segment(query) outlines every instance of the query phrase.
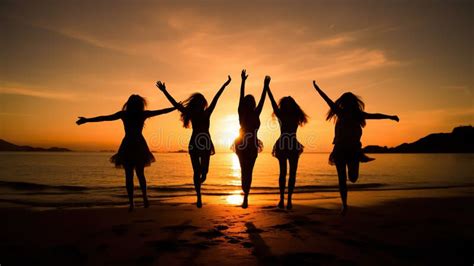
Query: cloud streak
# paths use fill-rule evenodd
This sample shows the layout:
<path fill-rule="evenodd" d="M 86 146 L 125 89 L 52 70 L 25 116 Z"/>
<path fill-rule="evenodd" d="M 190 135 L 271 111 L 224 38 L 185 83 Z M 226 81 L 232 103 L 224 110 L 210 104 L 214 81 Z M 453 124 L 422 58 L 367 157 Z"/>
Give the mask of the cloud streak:
<path fill-rule="evenodd" d="M 61 100 L 74 100 L 77 98 L 75 94 L 65 92 L 61 92 L 49 90 L 40 89 L 36 89 L 20 87 L 6 87 L 2 86 L 1 88 L 0 86 L 0 94 L 4 94 L 17 95 L 33 97 L 46 99 Z"/>

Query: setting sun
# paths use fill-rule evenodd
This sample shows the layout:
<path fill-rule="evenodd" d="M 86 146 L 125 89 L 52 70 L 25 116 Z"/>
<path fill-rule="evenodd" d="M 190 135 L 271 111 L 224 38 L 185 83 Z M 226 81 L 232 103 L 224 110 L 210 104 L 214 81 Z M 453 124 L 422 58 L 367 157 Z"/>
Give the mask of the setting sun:
<path fill-rule="evenodd" d="M 223 118 L 220 122 L 219 125 L 222 130 L 217 132 L 216 133 L 216 139 L 220 145 L 227 147 L 231 147 L 232 144 L 239 134 L 240 125 L 239 124 L 238 115 L 236 114 L 231 114 L 233 115 L 228 115 Z"/>

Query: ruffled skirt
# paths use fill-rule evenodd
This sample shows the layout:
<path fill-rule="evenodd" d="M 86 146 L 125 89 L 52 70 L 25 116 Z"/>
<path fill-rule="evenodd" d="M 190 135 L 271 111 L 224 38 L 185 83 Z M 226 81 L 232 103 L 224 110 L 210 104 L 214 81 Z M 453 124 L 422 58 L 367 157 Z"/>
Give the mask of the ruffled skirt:
<path fill-rule="evenodd" d="M 125 136 L 121 144 L 117 153 L 110 158 L 110 161 L 115 164 L 116 168 L 121 168 L 125 166 L 149 166 L 155 159 L 152 153 L 151 153 L 144 137 L 142 136 L 133 137 Z"/>
<path fill-rule="evenodd" d="M 262 152 L 263 150 L 263 142 L 259 139 L 257 138 L 255 134 L 249 134 L 247 133 L 236 138 L 231 148 L 239 157 L 244 156 L 253 157 L 257 157 L 258 153 Z"/>
<path fill-rule="evenodd" d="M 209 133 L 199 133 L 197 134 L 193 134 L 191 137 L 188 147 L 188 151 L 190 155 L 205 156 L 210 156 L 215 154 L 215 148 Z"/>
<path fill-rule="evenodd" d="M 348 144 L 335 144 L 332 152 L 329 157 L 329 164 L 334 165 L 339 162 L 343 163 L 352 162 L 356 161 L 364 163 L 369 162 L 376 159 L 369 157 L 362 152 L 361 143 L 357 143 L 353 144 L 346 145 Z"/>
<path fill-rule="evenodd" d="M 300 143 L 297 141 L 296 136 L 290 135 L 283 135 L 278 138 L 278 139 L 274 145 L 272 151 L 272 155 L 277 158 L 283 158 L 298 157 L 303 152 L 304 148 L 304 146 Z"/>

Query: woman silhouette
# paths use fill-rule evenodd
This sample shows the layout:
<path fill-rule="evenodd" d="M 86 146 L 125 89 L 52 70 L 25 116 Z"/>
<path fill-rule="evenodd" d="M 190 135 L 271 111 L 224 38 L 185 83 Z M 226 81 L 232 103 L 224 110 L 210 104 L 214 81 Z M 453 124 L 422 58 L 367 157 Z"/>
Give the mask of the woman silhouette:
<path fill-rule="evenodd" d="M 245 95 L 245 82 L 248 76 L 245 69 L 243 69 L 241 75 L 242 80 L 239 104 L 238 108 L 239 120 L 241 128 L 239 136 L 235 141 L 233 147 L 239 159 L 241 170 L 242 189 L 244 193 L 244 198 L 242 208 L 248 208 L 248 197 L 250 190 L 252 179 L 252 173 L 258 153 L 262 151 L 263 145 L 261 141 L 257 137 L 257 133 L 260 126 L 260 121 L 259 116 L 262 110 L 264 104 L 267 88 L 270 81 L 270 77 L 265 77 L 264 86 L 258 106 L 256 104 L 254 96 L 250 95 Z"/>
<path fill-rule="evenodd" d="M 364 112 L 365 105 L 359 97 L 349 92 L 344 93 L 341 97 L 334 102 L 319 88 L 314 80 L 313 85 L 322 98 L 326 101 L 330 108 L 327 114 L 327 120 L 335 119 L 335 136 L 333 141 L 334 147 L 329 159 L 330 164 L 335 164 L 337 169 L 342 205 L 342 209 L 341 214 L 345 214 L 348 208 L 347 203 L 347 186 L 346 184 L 347 174 L 350 181 L 354 183 L 357 181 L 359 174 L 359 163 L 372 161 L 373 159 L 368 157 L 362 152 L 360 139 L 362 135 L 362 129 L 366 124 L 366 119 L 389 119 L 399 122 L 398 116 L 393 116 L 382 114 L 373 114 Z"/>
<path fill-rule="evenodd" d="M 133 179 L 134 175 L 133 171 L 135 170 L 142 192 L 144 206 L 146 209 L 149 205 L 146 188 L 146 179 L 144 173 L 144 167 L 149 165 L 156 160 L 149 149 L 145 139 L 142 134 L 142 130 L 146 119 L 151 117 L 168 113 L 176 109 L 175 107 L 151 111 L 145 110 L 146 104 L 146 100 L 138 95 L 131 95 L 128 100 L 123 106 L 122 110 L 112 115 L 102 116 L 91 118 L 80 117 L 76 122 L 79 125 L 90 122 L 95 122 L 112 121 L 121 119 L 124 125 L 125 132 L 125 136 L 122 141 L 119 149 L 117 153 L 111 157 L 111 161 L 118 168 L 123 167 L 125 171 L 126 185 L 129 201 L 129 211 L 132 211 L 134 207 L 134 184 Z"/>
<path fill-rule="evenodd" d="M 218 91 L 209 106 L 204 96 L 200 93 L 193 93 L 183 104 L 176 102 L 174 98 L 170 95 L 166 89 L 165 83 L 158 81 L 156 85 L 165 95 L 168 99 L 181 113 L 181 119 L 185 128 L 188 128 L 191 121 L 193 131 L 189 143 L 188 147 L 194 174 L 193 178 L 195 189 L 197 196 L 196 206 L 201 209 L 202 205 L 201 192 L 201 185 L 206 179 L 211 155 L 215 154 L 214 146 L 211 139 L 209 131 L 210 123 L 210 117 L 215 108 L 218 100 L 226 87 L 231 82 L 231 78 L 229 75 L 227 80 Z"/>
<path fill-rule="evenodd" d="M 268 85 L 268 94 L 274 111 L 273 115 L 277 117 L 280 125 L 281 134 L 275 144 L 274 143 L 272 154 L 279 160 L 280 172 L 279 180 L 280 194 L 279 208 L 284 208 L 284 196 L 286 183 L 287 165 L 287 160 L 289 163 L 288 198 L 287 203 L 287 209 L 292 209 L 292 196 L 295 184 L 299 156 L 303 151 L 303 145 L 299 143 L 296 137 L 298 126 L 302 126 L 307 123 L 307 116 L 294 99 L 290 96 L 284 97 L 280 99 L 279 104 L 277 104 Z"/>

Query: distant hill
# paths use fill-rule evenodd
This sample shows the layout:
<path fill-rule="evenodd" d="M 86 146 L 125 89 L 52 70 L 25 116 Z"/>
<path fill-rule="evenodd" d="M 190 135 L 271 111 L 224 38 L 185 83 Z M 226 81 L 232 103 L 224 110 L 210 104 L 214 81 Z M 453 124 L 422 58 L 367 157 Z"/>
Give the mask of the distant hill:
<path fill-rule="evenodd" d="M 28 146 L 19 146 L 1 139 L 0 140 L 0 151 L 29 151 L 34 152 L 38 151 L 59 152 L 67 152 L 71 151 L 70 149 L 58 147 L 45 148 L 41 148 Z"/>
<path fill-rule="evenodd" d="M 452 133 L 434 133 L 420 139 L 412 143 L 405 143 L 393 148 L 370 145 L 363 148 L 364 153 L 474 153 L 474 128 L 471 126 L 461 126 L 453 129 Z"/>

